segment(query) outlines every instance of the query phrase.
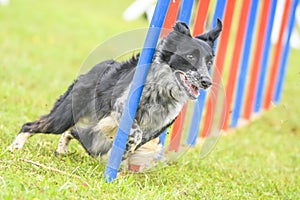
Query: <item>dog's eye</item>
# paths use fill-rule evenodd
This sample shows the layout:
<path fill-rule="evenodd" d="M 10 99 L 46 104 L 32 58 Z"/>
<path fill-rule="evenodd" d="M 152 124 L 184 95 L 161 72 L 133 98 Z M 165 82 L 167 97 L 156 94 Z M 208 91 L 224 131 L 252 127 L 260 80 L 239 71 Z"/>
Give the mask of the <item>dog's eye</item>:
<path fill-rule="evenodd" d="M 207 66 L 208 70 L 210 70 L 213 64 L 213 62 L 214 61 L 210 60 L 207 62 Z"/>
<path fill-rule="evenodd" d="M 188 58 L 186 59 L 193 60 L 194 60 L 194 56 L 190 54 L 189 54 L 185 56 Z"/>

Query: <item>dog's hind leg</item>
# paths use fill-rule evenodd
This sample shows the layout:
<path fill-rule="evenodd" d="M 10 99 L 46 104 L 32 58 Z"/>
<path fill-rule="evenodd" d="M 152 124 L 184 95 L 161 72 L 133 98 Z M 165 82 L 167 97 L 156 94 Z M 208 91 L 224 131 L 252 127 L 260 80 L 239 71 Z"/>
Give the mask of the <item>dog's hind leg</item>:
<path fill-rule="evenodd" d="M 71 132 L 72 131 L 68 130 L 64 132 L 61 137 L 59 141 L 58 147 L 56 151 L 55 149 L 55 155 L 63 154 L 67 154 L 68 152 L 68 146 L 71 139 L 73 139 L 73 135 L 72 137 Z"/>
<path fill-rule="evenodd" d="M 11 151 L 18 150 L 22 149 L 22 148 L 29 137 L 30 137 L 36 133 L 39 133 L 44 132 L 43 128 L 41 127 L 45 127 L 47 126 L 43 126 L 43 120 L 39 119 L 41 120 L 39 120 L 32 122 L 28 122 L 24 124 L 19 132 L 19 133 L 13 142 L 8 148 Z"/>
<path fill-rule="evenodd" d="M 18 150 L 21 149 L 26 141 L 32 134 L 27 132 L 21 132 L 23 133 L 19 133 L 13 142 L 8 148 L 8 151 L 9 149 L 12 153 L 14 150 Z"/>
<path fill-rule="evenodd" d="M 12 144 L 7 148 L 11 151 L 21 149 L 28 138 L 37 133 L 49 133 L 60 134 L 64 132 L 74 125 L 74 122 L 72 108 L 72 95 L 70 94 L 73 88 L 74 82 L 63 95 L 62 94 L 56 102 L 53 108 L 49 114 L 43 116 L 39 119 L 33 122 L 28 122 L 23 125 L 16 138 Z"/>
<path fill-rule="evenodd" d="M 42 117 L 39 120 L 32 122 L 25 123 L 22 127 L 19 133 L 13 142 L 9 147 L 8 149 L 11 151 L 16 150 L 20 150 L 23 146 L 28 138 L 38 133 L 49 133 L 60 134 L 64 132 L 72 126 L 72 123 L 62 116 L 56 114 L 54 118 L 50 112 L 50 114 Z M 72 119 L 72 114 L 71 117 Z"/>

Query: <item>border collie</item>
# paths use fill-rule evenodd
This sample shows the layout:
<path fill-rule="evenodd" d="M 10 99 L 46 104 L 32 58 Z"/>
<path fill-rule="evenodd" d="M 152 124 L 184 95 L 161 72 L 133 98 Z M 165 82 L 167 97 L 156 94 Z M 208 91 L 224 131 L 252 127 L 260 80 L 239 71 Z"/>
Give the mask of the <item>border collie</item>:
<path fill-rule="evenodd" d="M 67 154 L 69 141 L 74 138 L 78 140 L 87 152 L 93 156 L 100 156 L 108 153 L 111 148 L 121 115 L 124 108 L 133 77 L 138 61 L 138 56 L 134 56 L 126 62 L 118 62 L 114 60 L 107 60 L 96 65 L 87 73 L 79 76 L 69 87 L 65 93 L 59 97 L 49 114 L 43 116 L 35 121 L 25 123 L 14 141 L 9 147 L 11 151 L 22 148 L 28 138 L 38 133 L 62 134 L 55 154 Z M 222 29 L 222 22 L 218 19 L 217 26 L 208 32 L 195 37 L 191 36 L 189 28 L 184 22 L 177 22 L 171 32 L 158 43 L 146 81 L 126 146 L 123 158 L 134 156 L 133 153 L 149 141 L 158 137 L 162 131 L 173 123 L 185 103 L 188 99 L 196 100 L 200 89 L 207 89 L 213 84 L 209 72 L 213 64 L 214 53 L 213 48 L 214 42 L 218 37 Z"/>

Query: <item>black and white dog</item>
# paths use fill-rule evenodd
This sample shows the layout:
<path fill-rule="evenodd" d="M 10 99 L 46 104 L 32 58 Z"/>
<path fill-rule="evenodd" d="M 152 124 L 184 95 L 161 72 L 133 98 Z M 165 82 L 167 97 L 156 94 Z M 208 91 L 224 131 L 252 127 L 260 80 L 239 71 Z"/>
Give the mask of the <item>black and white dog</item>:
<path fill-rule="evenodd" d="M 111 149 L 112 144 L 124 106 L 126 101 L 138 60 L 138 55 L 125 62 L 119 62 L 112 60 L 108 60 L 100 63 L 95 66 L 87 73 L 79 77 L 57 101 L 50 113 L 33 122 L 25 123 L 14 141 L 9 147 L 10 150 L 21 149 L 27 139 L 37 133 L 45 133 L 62 134 L 56 154 L 67 153 L 69 141 L 73 138 L 77 139 L 91 156 L 100 156 L 105 154 Z M 191 36 L 189 28 L 185 23 L 177 22 L 171 32 L 158 43 L 142 94 L 139 105 L 129 136 L 126 147 L 124 158 L 126 158 L 149 141 L 159 136 L 162 131 L 173 123 L 186 101 L 189 99 L 196 100 L 199 94 L 199 89 L 207 89 L 213 84 L 209 74 L 209 70 L 213 64 L 214 53 L 213 50 L 214 42 L 219 35 L 222 29 L 222 24 L 219 19 L 217 26 L 208 32 L 195 37 Z"/>

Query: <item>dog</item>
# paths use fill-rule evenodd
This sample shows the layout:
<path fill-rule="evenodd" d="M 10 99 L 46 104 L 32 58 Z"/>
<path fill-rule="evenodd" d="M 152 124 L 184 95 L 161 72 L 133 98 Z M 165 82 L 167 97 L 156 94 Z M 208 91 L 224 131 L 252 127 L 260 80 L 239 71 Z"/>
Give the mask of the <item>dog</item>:
<path fill-rule="evenodd" d="M 184 22 L 176 22 L 171 32 L 158 42 L 150 67 L 136 114 L 129 134 L 123 159 L 130 157 L 150 140 L 157 139 L 162 132 L 173 123 L 185 103 L 188 99 L 196 101 L 200 89 L 206 90 L 213 84 L 209 71 L 213 65 L 214 51 L 214 42 L 219 36 L 222 29 L 222 22 L 218 19 L 217 26 L 211 30 L 195 37 L 191 36 L 189 27 Z M 67 153 L 70 140 L 76 138 L 89 154 L 97 157 L 107 154 L 111 148 L 126 101 L 136 67 L 138 63 L 138 55 L 124 62 L 120 62 L 113 60 L 107 60 L 98 64 L 85 74 L 79 76 L 69 87 L 65 93 L 59 97 L 49 114 L 42 116 L 36 121 L 25 123 L 21 128 L 16 138 L 8 149 L 12 151 L 21 149 L 28 138 L 38 133 L 50 134 L 62 134 L 56 151 L 57 155 Z"/>

